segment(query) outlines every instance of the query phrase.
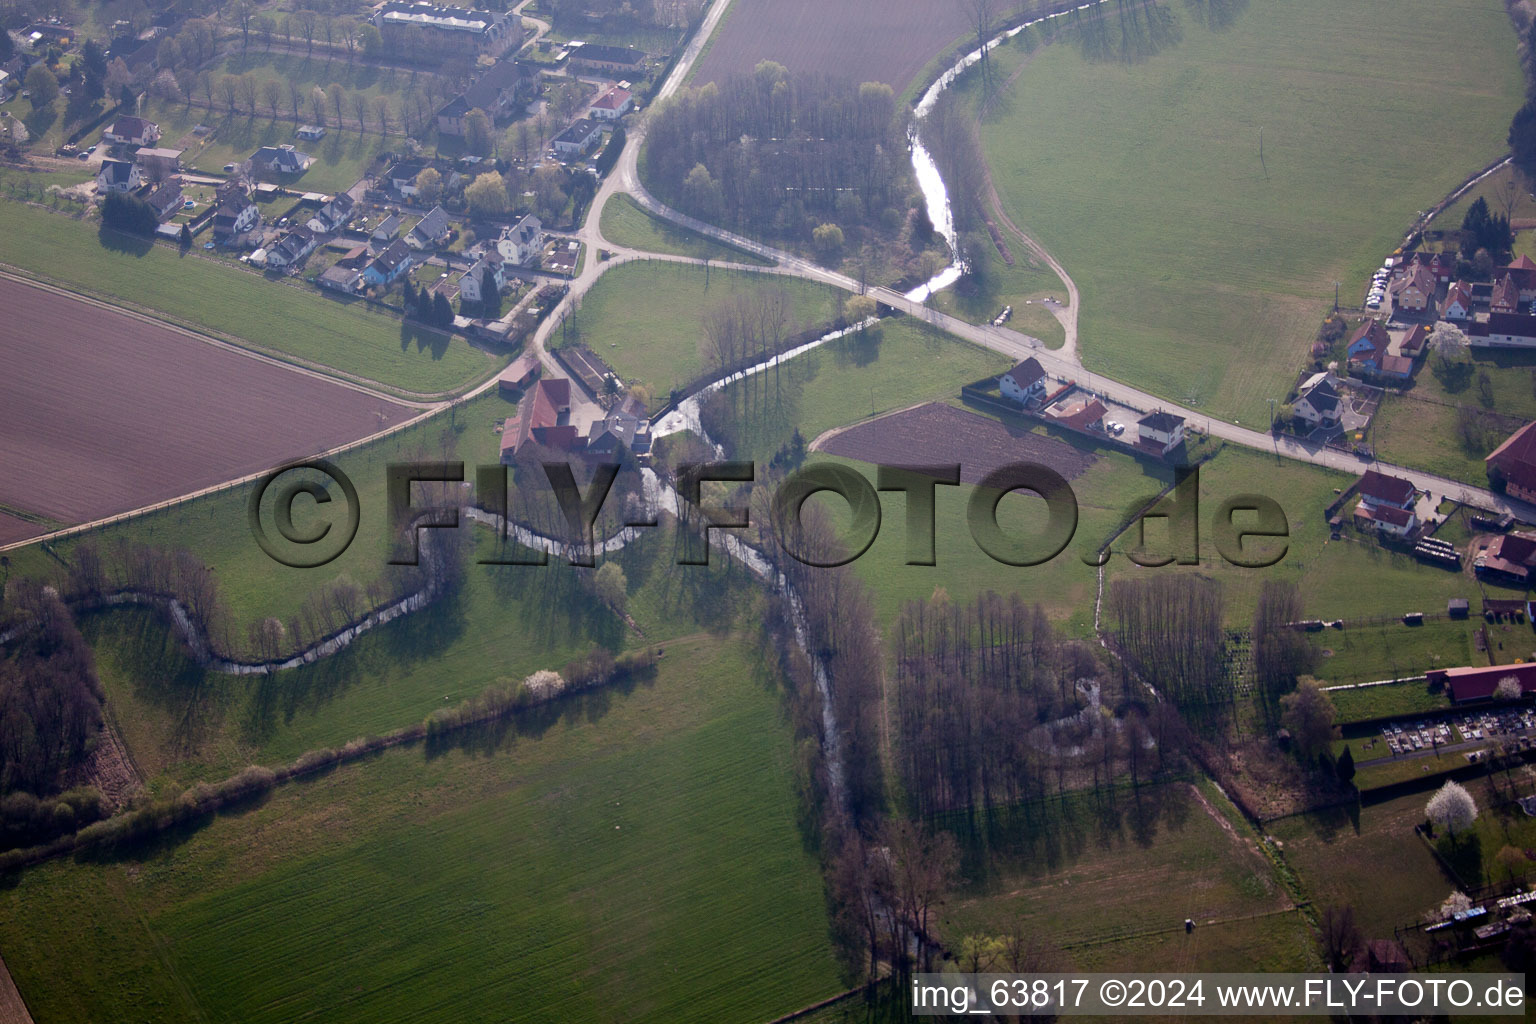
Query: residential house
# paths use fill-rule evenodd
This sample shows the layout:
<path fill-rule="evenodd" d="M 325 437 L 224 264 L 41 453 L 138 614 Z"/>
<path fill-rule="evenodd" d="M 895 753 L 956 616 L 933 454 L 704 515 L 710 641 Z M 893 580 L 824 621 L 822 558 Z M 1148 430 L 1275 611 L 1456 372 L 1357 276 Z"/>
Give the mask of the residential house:
<path fill-rule="evenodd" d="M 1326 373 L 1317 373 L 1301 385 L 1297 399 L 1292 404 L 1293 413 L 1296 417 L 1313 426 L 1331 426 L 1339 423 L 1343 401 L 1333 379 Z"/>
<path fill-rule="evenodd" d="M 651 443 L 650 422 L 644 405 L 631 395 L 627 395 L 604 416 L 591 424 L 586 442 L 586 455 L 607 459 L 617 458 L 625 448 L 635 455 L 649 454 Z"/>
<path fill-rule="evenodd" d="M 1398 309 L 1416 312 L 1426 311 L 1433 305 L 1437 285 L 1435 276 L 1424 262 L 1416 262 L 1410 267 L 1406 276 L 1397 283 L 1395 304 Z"/>
<path fill-rule="evenodd" d="M 359 245 L 352 248 L 338 262 L 321 273 L 315 281 L 319 286 L 347 294 L 354 294 L 361 289 L 363 281 L 363 269 L 369 261 L 369 254 L 366 246 Z"/>
<path fill-rule="evenodd" d="M 1390 343 L 1390 337 L 1383 323 L 1379 319 L 1371 318 L 1363 322 L 1350 336 L 1346 344 L 1347 358 L 1352 370 L 1358 367 L 1368 372 L 1375 372 L 1379 367 L 1379 358 L 1387 353 Z"/>
<path fill-rule="evenodd" d="M 313 163 L 313 158 L 288 144 L 284 144 L 277 146 L 262 146 L 249 158 L 253 172 L 275 175 L 300 175 Z"/>
<path fill-rule="evenodd" d="M 298 265 L 312 252 L 318 243 L 315 234 L 304 225 L 294 225 L 279 240 L 268 249 L 265 262 L 269 268 L 284 269 Z"/>
<path fill-rule="evenodd" d="M 612 121 L 617 121 L 633 109 L 634 105 L 631 93 L 615 84 L 591 103 L 590 116 L 597 119 Z"/>
<path fill-rule="evenodd" d="M 1042 414 L 1055 423 L 1080 430 L 1092 430 L 1101 429 L 1103 420 L 1108 410 L 1099 399 L 1076 390 L 1054 401 L 1042 410 Z"/>
<path fill-rule="evenodd" d="M 398 237 L 402 221 L 398 214 L 391 214 L 376 226 L 370 236 L 370 242 L 382 247 L 387 245 Z"/>
<path fill-rule="evenodd" d="M 136 191 L 141 185 L 142 181 L 138 166 L 130 161 L 113 159 L 102 160 L 96 179 L 99 192 L 114 191 L 124 193 Z"/>
<path fill-rule="evenodd" d="M 520 99 L 531 98 L 536 89 L 537 69 L 512 60 L 499 60 L 477 78 L 465 91 L 448 102 L 437 113 L 439 134 L 461 137 L 465 134 L 468 114 L 475 109 L 481 109 L 493 123 L 513 109 Z"/>
<path fill-rule="evenodd" d="M 1411 380 L 1414 372 L 1414 361 L 1407 356 L 1389 353 L 1378 357 L 1376 375 L 1386 382 L 1405 382 Z"/>
<path fill-rule="evenodd" d="M 1518 288 L 1512 276 L 1507 273 L 1494 283 L 1490 305 L 1490 313 L 1515 314 L 1518 310 L 1520 300 Z"/>
<path fill-rule="evenodd" d="M 570 67 L 575 70 L 603 74 L 611 74 L 618 77 L 635 79 L 643 77 L 646 54 L 634 48 L 584 43 L 573 48 L 569 58 Z"/>
<path fill-rule="evenodd" d="M 529 214 L 521 218 L 516 224 L 503 228 L 495 243 L 495 247 L 503 259 L 514 266 L 522 266 L 538 256 L 542 250 L 545 238 L 541 223 L 536 216 Z"/>
<path fill-rule="evenodd" d="M 172 176 L 153 190 L 147 198 L 147 202 L 155 211 L 158 220 L 163 224 L 182 210 L 185 200 L 181 180 Z"/>
<path fill-rule="evenodd" d="M 405 235 L 407 244 L 416 249 L 434 248 L 446 244 L 452 232 L 452 222 L 441 206 L 435 206 Z"/>
<path fill-rule="evenodd" d="M 587 152 L 601 136 L 600 122 L 590 118 L 584 118 L 571 124 L 551 141 L 551 147 L 556 155 L 565 159 L 579 158 Z"/>
<path fill-rule="evenodd" d="M 419 161 L 398 161 L 385 172 L 385 176 L 389 183 L 401 196 L 410 197 L 417 194 L 416 180 L 421 172 L 428 165 Z"/>
<path fill-rule="evenodd" d="M 149 181 L 162 181 L 181 172 L 180 158 L 183 151 L 176 149 L 145 147 L 137 150 L 134 157 L 135 161 L 140 167 L 142 176 Z"/>
<path fill-rule="evenodd" d="M 1518 291 L 1518 301 L 1526 303 L 1536 300 L 1536 262 L 1526 255 L 1522 255 L 1504 268 L 1505 274 L 1511 278 Z"/>
<path fill-rule="evenodd" d="M 135 147 L 152 146 L 160 140 L 162 134 L 158 124 L 136 116 L 128 115 L 121 115 L 102 133 L 102 140 L 109 143 Z"/>
<path fill-rule="evenodd" d="M 317 234 L 334 234 L 344 229 L 356 213 L 356 203 L 349 194 L 341 192 L 320 208 L 316 215 L 307 222 L 308 229 Z"/>
<path fill-rule="evenodd" d="M 1485 462 L 1490 479 L 1503 478 L 1507 495 L 1525 501 L 1536 501 L 1536 421 L 1522 426 L 1486 457 Z"/>
<path fill-rule="evenodd" d="M 1138 442 L 1140 446 L 1157 450 L 1161 454 L 1166 455 L 1185 441 L 1185 418 L 1161 411 L 1142 417 L 1138 422 Z"/>
<path fill-rule="evenodd" d="M 505 285 L 505 263 L 499 252 L 493 250 L 479 258 L 459 279 L 459 291 L 462 298 L 472 303 L 479 304 L 484 301 L 493 286 L 497 295 Z"/>
<path fill-rule="evenodd" d="M 1486 321 L 1476 320 L 1467 322 L 1463 329 L 1471 346 L 1483 348 L 1536 348 L 1536 316 L 1517 314 L 1491 314 Z"/>
<path fill-rule="evenodd" d="M 327 131 L 326 127 L 306 124 L 298 127 L 295 132 L 296 137 L 304 141 L 317 141 L 321 139 L 326 135 Z"/>
<path fill-rule="evenodd" d="M 1450 251 L 1430 253 L 1420 251 L 1412 255 L 1410 264 L 1424 267 L 1437 283 L 1448 283 L 1452 280 L 1459 257 L 1457 253 Z"/>
<path fill-rule="evenodd" d="M 364 270 L 363 277 L 366 286 L 389 285 L 409 271 L 414 263 L 410 248 L 402 241 L 397 239 L 391 243 L 370 262 Z"/>
<path fill-rule="evenodd" d="M 522 42 L 525 36 L 521 17 L 512 12 L 473 9 L 407 0 L 388 0 L 375 6 L 371 20 L 378 29 L 384 46 L 390 53 L 412 59 L 429 59 L 435 63 L 450 57 L 475 57 L 483 54 L 498 57 Z"/>
<path fill-rule="evenodd" d="M 218 188 L 216 196 L 213 223 L 215 239 L 226 242 L 255 229 L 261 222 L 261 211 L 238 183 L 228 182 Z"/>
<path fill-rule="evenodd" d="M 1401 538 L 1409 537 L 1418 529 L 1419 522 L 1415 513 L 1411 510 L 1389 505 L 1376 506 L 1368 505 L 1362 501 L 1356 508 L 1353 514 L 1357 524 L 1361 528 L 1373 527 L 1381 534 Z"/>
<path fill-rule="evenodd" d="M 1430 686 L 1441 686 L 1455 703 L 1492 699 L 1500 683 L 1511 678 L 1520 686 L 1522 698 L 1536 692 L 1536 663 L 1525 662 L 1512 664 L 1432 669 L 1427 672 L 1427 680 Z"/>
<path fill-rule="evenodd" d="M 1357 487 L 1362 502 L 1374 506 L 1390 506 L 1402 509 L 1411 509 L 1417 500 L 1419 491 L 1412 482 L 1404 478 L 1388 475 L 1375 470 L 1368 470 L 1359 480 Z"/>
<path fill-rule="evenodd" d="M 1451 285 L 1441 306 L 1441 315 L 1445 320 L 1460 321 L 1470 318 L 1472 314 L 1473 300 L 1471 285 L 1458 281 Z"/>
<path fill-rule="evenodd" d="M 1042 366 L 1036 358 L 1029 357 L 1001 376 L 998 383 L 999 389 L 1003 396 L 1024 405 L 1043 398 L 1046 390 L 1046 374 Z"/>
<path fill-rule="evenodd" d="M 519 416 L 506 421 L 501 442 L 501 461 L 508 464 L 533 444 L 564 451 L 575 450 L 581 446 L 581 439 L 576 426 L 569 423 L 570 401 L 570 380 L 563 378 L 546 378 L 538 381 L 531 393 L 519 405 Z"/>

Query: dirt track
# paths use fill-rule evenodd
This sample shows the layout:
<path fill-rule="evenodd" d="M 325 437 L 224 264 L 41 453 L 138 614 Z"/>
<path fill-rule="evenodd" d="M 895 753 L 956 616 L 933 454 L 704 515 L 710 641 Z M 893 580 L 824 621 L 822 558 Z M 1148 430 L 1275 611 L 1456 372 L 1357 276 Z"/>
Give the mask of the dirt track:
<path fill-rule="evenodd" d="M 66 522 L 80 522 L 142 506 L 324 450 L 409 418 L 415 410 L 377 396 L 209 344 L 170 328 L 7 279 L 0 279 L 0 307 L 7 311 L 0 328 L 0 505 L 42 514 Z M 0 524 L 0 535 L 20 532 L 22 524 L 10 517 Z"/>
<path fill-rule="evenodd" d="M 826 453 L 876 464 L 896 466 L 960 464 L 962 482 L 977 484 L 992 470 L 1011 463 L 1031 462 L 1049 466 L 1070 481 L 1094 464 L 1096 457 L 1056 438 L 1005 425 L 1000 421 L 941 403 L 931 403 L 877 418 L 818 439 L 814 447 Z"/>
<path fill-rule="evenodd" d="M 3 961 L 0 959 L 0 1024 L 35 1024 L 22 999 Z"/>
<path fill-rule="evenodd" d="M 928 62 L 972 29 L 962 3 L 933 3 L 928 0 L 782 0 L 738 0 L 697 66 L 692 85 L 717 82 L 734 73 L 750 75 L 760 60 L 775 60 L 794 72 L 821 73 L 858 82 L 878 81 L 890 84 L 899 94 Z"/>

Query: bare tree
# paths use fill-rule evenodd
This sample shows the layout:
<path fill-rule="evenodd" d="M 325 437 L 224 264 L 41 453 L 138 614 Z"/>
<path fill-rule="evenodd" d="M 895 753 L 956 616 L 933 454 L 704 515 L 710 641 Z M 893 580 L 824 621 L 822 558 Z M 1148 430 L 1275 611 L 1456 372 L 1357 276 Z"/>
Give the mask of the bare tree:
<path fill-rule="evenodd" d="M 366 131 L 366 120 L 369 109 L 369 100 L 365 93 L 359 92 L 354 92 L 351 98 L 354 115 L 356 116 L 360 135 Z"/>
<path fill-rule="evenodd" d="M 247 49 L 253 20 L 256 10 L 254 0 L 237 0 L 232 8 L 234 17 L 241 31 L 241 51 L 243 55 Z"/>
<path fill-rule="evenodd" d="M 277 79 L 267 79 L 262 82 L 261 91 L 262 100 L 268 108 L 270 117 L 275 121 L 277 117 L 277 109 L 283 98 L 283 87 Z"/>
<path fill-rule="evenodd" d="M 389 101 L 386 96 L 380 95 L 373 100 L 373 107 L 375 120 L 379 126 L 380 135 L 387 135 L 389 130 L 391 110 Z"/>
<path fill-rule="evenodd" d="M 317 14 L 311 10 L 302 10 L 289 17 L 296 20 L 296 24 L 299 31 L 306 43 L 306 56 L 311 57 L 319 19 Z"/>

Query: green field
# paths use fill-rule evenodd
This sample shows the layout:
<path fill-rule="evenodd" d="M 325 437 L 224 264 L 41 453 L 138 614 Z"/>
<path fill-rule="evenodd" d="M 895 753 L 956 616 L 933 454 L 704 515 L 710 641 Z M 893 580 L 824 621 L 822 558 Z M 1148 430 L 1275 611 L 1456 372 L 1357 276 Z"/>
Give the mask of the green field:
<path fill-rule="evenodd" d="M 774 687 L 745 638 L 699 635 L 671 644 L 655 679 L 622 694 L 603 694 L 530 715 L 503 735 L 427 758 L 419 746 L 400 749 L 279 790 L 255 809 L 218 816 L 210 824 L 116 863 L 58 862 L 28 872 L 0 892 L 0 941 L 9 970 L 38 1021 L 286 1021 L 305 1016 L 331 1021 L 422 1020 L 765 1020 L 842 988 L 829 945 L 819 867 L 797 832 L 791 746 Z"/>
<path fill-rule="evenodd" d="M 1424 914 L 1446 898 L 1452 886 L 1411 828 L 1424 820 L 1424 805 L 1430 795 L 1425 792 L 1358 809 L 1337 808 L 1270 822 L 1266 827 L 1281 843 L 1284 855 L 1320 908 L 1336 902 L 1353 906 L 1358 923 L 1367 938 L 1390 938 L 1394 927 L 1421 920 Z"/>
<path fill-rule="evenodd" d="M 670 254 L 693 258 L 768 266 L 769 262 L 754 255 L 730 247 L 687 229 L 655 217 L 643 209 L 628 195 L 615 194 L 604 207 L 601 216 L 600 228 L 604 237 L 615 245 L 651 252 Z"/>
<path fill-rule="evenodd" d="M 455 391 L 489 375 L 499 363 L 463 341 L 425 328 L 405 325 L 393 315 L 371 311 L 364 303 L 331 300 L 307 286 L 268 281 L 253 271 L 237 270 L 192 253 L 182 256 L 173 248 L 100 231 L 95 224 L 48 213 L 19 203 L 0 202 L 0 261 L 71 288 L 108 298 L 246 343 L 258 350 L 315 367 L 328 368 L 394 389 L 427 395 Z"/>
<path fill-rule="evenodd" d="M 733 456 L 764 463 L 799 430 L 807 445 L 829 429 L 868 415 L 875 415 L 930 400 L 947 400 L 957 395 L 962 385 L 1009 370 L 1010 361 L 994 352 L 957 340 L 913 318 L 895 317 L 859 333 L 841 338 L 784 363 L 777 377 L 772 370 L 749 382 L 738 382 L 723 389 L 723 408 L 735 410 L 720 417 L 726 424 L 717 440 L 730 442 Z"/>
<path fill-rule="evenodd" d="M 1443 692 L 1431 692 L 1422 681 L 1368 687 L 1350 690 L 1332 690 L 1329 694 L 1337 711 L 1337 721 L 1344 723 L 1390 716 L 1448 709 L 1452 706 Z"/>
<path fill-rule="evenodd" d="M 1246 5 L 1224 31 L 1211 31 L 1177 4 L 1183 41 L 1140 61 L 1087 60 L 1073 44 L 1038 50 L 997 111 L 982 126 L 983 145 L 1009 216 L 1060 259 L 1082 290 L 1083 357 L 1091 368 L 1218 416 L 1254 423 L 1267 420 L 1267 399 L 1282 397 L 1302 363 L 1338 279 L 1344 296 L 1360 294 L 1371 269 L 1393 250 L 1417 211 L 1440 199 L 1467 174 L 1504 151 L 1508 122 L 1523 97 L 1523 85 L 1508 16 L 1496 0 L 1331 3 L 1326 0 Z M 1022 56 L 1017 46 L 1001 50 L 1000 75 L 1009 76 Z M 1441 69 L 1434 90 L 1420 88 L 1427 65 Z"/>
<path fill-rule="evenodd" d="M 1036 259 L 1016 236 L 1004 234 L 1015 264 L 1009 268 L 992 243 L 988 243 L 983 260 L 973 261 L 973 272 L 957 286 L 937 293 L 931 304 L 942 311 L 973 323 L 990 323 L 1007 305 L 1014 309 L 1006 327 L 1040 338 L 1051 349 L 1061 348 L 1066 338 L 1062 323 L 1039 302 L 1048 296 L 1064 304 L 1068 301 L 1065 286 L 1049 266 Z"/>
<path fill-rule="evenodd" d="M 570 330 L 550 339 L 552 344 L 585 343 L 626 381 L 645 386 L 659 405 L 671 391 L 693 380 L 705 370 L 703 318 L 712 305 L 743 289 L 763 287 L 783 288 L 789 295 L 793 324 L 784 335 L 830 323 L 838 316 L 840 291 L 785 276 L 723 270 L 644 260 L 608 270 L 582 299 L 579 310 L 567 319 Z"/>
<path fill-rule="evenodd" d="M 1070 797 L 1063 812 L 1044 811 L 1051 824 L 1035 828 L 1018 846 L 995 850 L 985 880 L 953 895 L 941 912 L 941 932 L 947 937 L 974 934 L 997 935 L 1014 922 L 1056 945 L 1080 970 L 1207 970 L 1233 963 L 1237 951 L 1256 970 L 1306 970 L 1314 962 L 1306 927 L 1245 825 L 1238 833 L 1213 802 L 1222 798 L 1210 791 L 1196 797 L 1188 784 L 1173 783 L 1117 793 L 1113 800 L 1095 801 L 1085 794 Z M 1198 922 L 1194 934 L 1185 934 L 1184 918 Z"/>

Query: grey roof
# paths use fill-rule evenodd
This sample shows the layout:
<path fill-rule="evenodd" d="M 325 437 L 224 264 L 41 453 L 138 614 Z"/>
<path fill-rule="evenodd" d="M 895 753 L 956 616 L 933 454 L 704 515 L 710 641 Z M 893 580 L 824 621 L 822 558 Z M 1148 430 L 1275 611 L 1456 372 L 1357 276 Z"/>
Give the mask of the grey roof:
<path fill-rule="evenodd" d="M 254 153 L 251 159 L 253 164 L 266 167 L 281 173 L 301 173 L 309 161 L 309 155 L 287 146 L 263 146 Z"/>
<path fill-rule="evenodd" d="M 432 242 L 447 235 L 451 227 L 451 222 L 445 211 L 440 206 L 436 206 L 422 218 L 410 233 L 421 241 Z"/>
<path fill-rule="evenodd" d="M 377 225 L 371 235 L 376 238 L 391 238 L 398 233 L 401 222 L 400 215 L 392 214 Z"/>
<path fill-rule="evenodd" d="M 105 174 L 106 180 L 113 184 L 126 184 L 132 180 L 131 176 L 136 165 L 129 161 L 110 159 L 104 159 L 101 164 L 101 170 L 98 174 Z"/>
<path fill-rule="evenodd" d="M 1183 425 L 1185 421 L 1184 418 L 1159 410 L 1144 417 L 1138 421 L 1139 426 L 1144 426 L 1151 430 L 1167 433 Z"/>
<path fill-rule="evenodd" d="M 410 258 L 410 250 L 403 241 L 395 240 L 376 257 L 371 265 L 382 272 L 388 273 L 393 271 Z"/>
<path fill-rule="evenodd" d="M 589 119 L 584 119 L 574 122 L 552 140 L 552 144 L 582 145 L 589 141 L 594 133 L 600 131 L 600 126 L 597 121 Z"/>
<path fill-rule="evenodd" d="M 1337 391 L 1329 381 L 1325 379 L 1305 393 L 1304 397 L 1312 407 L 1320 413 L 1333 411 L 1339 406 L 1339 396 Z"/>

